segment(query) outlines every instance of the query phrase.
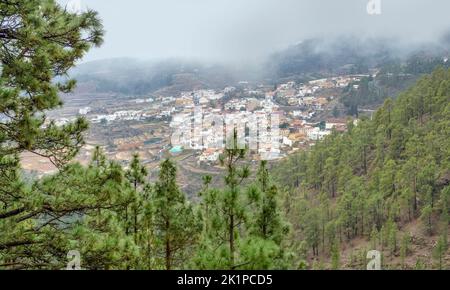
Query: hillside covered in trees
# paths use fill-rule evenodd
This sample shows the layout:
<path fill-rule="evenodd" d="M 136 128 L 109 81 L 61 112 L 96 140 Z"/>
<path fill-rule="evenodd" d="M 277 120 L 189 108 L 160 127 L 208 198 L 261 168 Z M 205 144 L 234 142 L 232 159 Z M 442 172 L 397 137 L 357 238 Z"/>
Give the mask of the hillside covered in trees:
<path fill-rule="evenodd" d="M 333 267 L 338 267 L 339 249 L 350 248 L 355 241 L 367 247 L 360 253 L 347 253 L 347 267 L 364 267 L 364 254 L 370 249 L 382 250 L 385 255 L 386 267 L 399 268 L 438 268 L 449 267 L 448 240 L 448 221 L 450 189 L 450 71 L 441 68 L 420 80 L 395 101 L 388 99 L 371 120 L 363 119 L 355 124 L 350 123 L 348 132 L 343 134 L 334 133 L 309 151 L 294 155 L 275 167 L 279 182 L 286 187 L 285 207 L 287 216 L 294 228 L 294 240 L 302 240 L 304 248 L 303 258 L 307 261 L 315 260 L 319 264 L 321 259 L 331 257 Z M 419 252 L 421 242 L 426 251 Z M 417 236 L 410 235 L 413 229 Z M 414 262 L 407 257 L 414 256 Z"/>

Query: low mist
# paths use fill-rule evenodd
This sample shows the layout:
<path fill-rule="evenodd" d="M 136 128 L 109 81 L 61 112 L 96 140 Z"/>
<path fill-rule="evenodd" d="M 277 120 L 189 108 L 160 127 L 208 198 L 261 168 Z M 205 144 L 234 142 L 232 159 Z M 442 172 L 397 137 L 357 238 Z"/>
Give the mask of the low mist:
<path fill-rule="evenodd" d="M 130 0 L 126 1 L 114 0 L 60 0 L 61 5 L 68 5 L 73 9 L 92 9 L 98 11 L 103 20 L 106 31 L 105 44 L 100 48 L 93 50 L 84 60 L 89 61 L 108 58 L 127 57 L 149 60 L 157 60 L 173 58 L 241 65 L 259 63 L 274 53 L 304 40 L 314 38 L 330 39 L 350 36 L 363 39 L 370 38 L 390 39 L 393 44 L 408 46 L 440 41 L 443 34 L 450 29 L 450 19 L 448 15 L 450 4 L 449 0 L 380 0 L 380 14 L 369 14 L 367 8 L 369 0 L 348 0 L 344 1 L 326 0 L 166 0 Z"/>

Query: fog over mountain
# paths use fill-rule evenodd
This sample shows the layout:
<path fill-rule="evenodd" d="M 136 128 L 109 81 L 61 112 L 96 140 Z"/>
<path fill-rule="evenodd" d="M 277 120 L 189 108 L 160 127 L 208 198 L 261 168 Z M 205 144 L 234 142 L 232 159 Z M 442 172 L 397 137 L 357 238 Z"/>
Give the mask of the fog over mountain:
<path fill-rule="evenodd" d="M 58 0 L 63 6 L 70 2 L 69 9 L 82 9 L 91 8 L 99 12 L 104 23 L 106 31 L 105 44 L 89 53 L 85 59 L 87 61 L 109 58 L 130 57 L 141 59 L 155 59 L 178 58 L 243 64 L 259 62 L 275 52 L 301 41 L 312 38 L 330 38 L 353 35 L 359 38 L 382 38 L 391 39 L 398 44 L 410 45 L 437 41 L 442 34 L 450 28 L 450 21 L 448 15 L 450 4 L 449 0 L 433 0 L 431 6 L 429 0 L 381 0 L 381 15 L 368 15 L 367 8 L 368 0 L 348 0 L 344 1 L 326 0 L 166 0 L 130 0 L 126 1 L 114 0 Z"/>
<path fill-rule="evenodd" d="M 76 78 L 81 86 L 86 85 L 101 92 L 115 92 L 142 95 L 153 93 L 162 89 L 168 94 L 203 88 L 216 89 L 222 89 L 227 86 L 233 85 L 242 80 L 253 81 L 268 84 L 275 84 L 291 80 L 302 82 L 316 78 L 357 73 L 367 74 L 372 69 L 380 69 L 385 73 L 393 72 L 398 73 L 402 71 L 408 74 L 419 75 L 430 72 L 436 65 L 448 66 L 449 46 L 443 35 L 440 42 L 431 42 L 406 46 L 392 39 L 380 38 L 335 37 L 326 39 L 320 38 L 308 39 L 271 54 L 256 63 L 248 64 L 227 63 L 203 60 L 194 60 L 187 58 L 174 58 L 162 60 L 141 60 L 134 58 L 114 58 L 89 62 L 81 64 L 71 72 L 71 76 Z"/>

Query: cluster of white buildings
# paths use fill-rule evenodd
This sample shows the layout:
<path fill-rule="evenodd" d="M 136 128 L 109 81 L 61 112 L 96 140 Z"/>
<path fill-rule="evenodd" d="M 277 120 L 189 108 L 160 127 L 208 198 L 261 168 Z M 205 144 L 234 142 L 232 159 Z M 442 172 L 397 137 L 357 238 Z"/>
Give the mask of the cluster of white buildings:
<path fill-rule="evenodd" d="M 91 123 L 123 121 L 138 121 L 151 118 L 161 119 L 171 117 L 170 126 L 173 132 L 170 145 L 199 151 L 198 158 L 199 162 L 216 162 L 231 138 L 235 128 L 238 133 L 238 144 L 243 148 L 248 147 L 253 154 L 258 154 L 261 159 L 271 160 L 283 157 L 283 153 L 295 149 L 295 145 L 307 141 L 315 142 L 330 134 L 335 126 L 327 123 L 325 128 L 312 123 L 308 123 L 323 106 L 327 104 L 329 98 L 319 97 L 319 91 L 328 88 L 343 88 L 358 80 L 356 77 L 337 77 L 330 79 L 323 79 L 311 81 L 306 84 L 298 84 L 291 82 L 279 85 L 275 90 L 269 86 L 257 86 L 240 83 L 244 88 L 239 88 L 239 92 L 242 97 L 225 101 L 224 97 L 238 89 L 234 87 L 228 87 L 221 91 L 209 90 L 198 90 L 183 92 L 178 97 L 164 96 L 135 99 L 128 102 L 141 105 L 132 107 L 128 110 L 122 110 L 112 113 L 93 116 L 91 108 L 86 107 L 79 110 L 79 115 L 91 115 Z M 274 97 L 288 99 L 290 104 L 296 107 L 294 111 L 286 115 L 274 101 Z M 61 119 L 58 124 L 64 125 L 71 120 Z M 282 121 L 283 126 L 279 128 Z"/>
<path fill-rule="evenodd" d="M 148 98 L 144 99 L 137 99 L 133 101 L 137 104 L 141 104 L 150 103 L 154 102 L 154 99 L 152 98 Z"/>
<path fill-rule="evenodd" d="M 103 121 L 109 122 L 118 121 L 129 121 L 134 120 L 138 121 L 152 116 L 153 115 L 142 110 L 125 110 L 123 111 L 118 111 L 111 114 L 100 115 L 94 116 L 91 120 L 92 123 L 99 123 Z"/>
<path fill-rule="evenodd" d="M 318 127 L 315 127 L 311 128 L 305 129 L 307 137 L 310 141 L 316 141 L 321 140 L 326 136 L 331 134 L 331 130 L 322 130 Z"/>
<path fill-rule="evenodd" d="M 253 153 L 257 153 L 263 159 L 275 159 L 283 156 L 281 149 L 291 151 L 297 142 L 315 142 L 330 134 L 335 125 L 342 127 L 343 123 L 336 124 L 326 123 L 326 128 L 313 123 L 308 123 L 328 101 L 323 97 L 316 97 L 315 92 L 327 87 L 343 87 L 355 80 L 342 77 L 331 79 L 322 79 L 298 86 L 294 81 L 281 85 L 274 91 L 267 89 L 254 91 L 258 96 L 265 95 L 263 99 L 249 95 L 247 90 L 244 98 L 234 98 L 223 104 L 223 111 L 216 106 L 209 106 L 211 100 L 221 100 L 226 93 L 237 89 L 230 87 L 219 93 L 211 90 L 203 90 L 183 93 L 176 101 L 177 109 L 172 116 L 171 127 L 173 132 L 171 145 L 201 151 L 198 158 L 200 162 L 216 162 L 230 138 L 233 128 L 237 129 L 240 146 L 248 146 Z M 302 107 L 285 116 L 284 112 L 279 110 L 279 106 L 274 102 L 273 98 L 280 95 L 295 98 L 295 105 Z M 290 125 L 284 125 L 284 129 L 280 129 L 280 120 Z M 293 125 L 293 121 L 301 123 L 297 126 Z M 276 127 L 271 121 L 276 120 Z"/>
<path fill-rule="evenodd" d="M 225 104 L 225 110 L 232 111 L 236 111 L 245 110 L 247 107 L 248 100 L 246 99 L 233 99 L 231 100 Z"/>
<path fill-rule="evenodd" d="M 280 148 L 284 141 L 291 145 L 288 141 L 283 139 L 279 131 L 279 123 L 280 117 L 283 113 L 278 111 L 270 112 L 264 109 L 251 112 L 245 111 L 224 113 L 219 109 L 208 108 L 204 110 L 200 107 L 196 107 L 193 113 L 186 112 L 174 115 L 170 126 L 174 131 L 172 138 L 172 146 L 181 146 L 187 149 L 200 150 L 202 152 L 199 158 L 200 161 L 217 161 L 218 157 L 225 147 L 229 146 L 235 129 L 238 135 L 238 145 L 241 149 L 246 147 L 261 155 L 261 158 L 270 159 L 281 157 Z"/>
<path fill-rule="evenodd" d="M 219 100 L 224 97 L 224 93 L 222 92 L 217 92 L 214 90 L 198 90 L 193 92 L 193 96 L 201 102 L 202 100 L 204 101 L 208 101 Z"/>
<path fill-rule="evenodd" d="M 176 101 L 176 98 L 172 96 L 167 96 L 169 97 L 163 97 L 161 100 L 161 105 L 168 105 Z"/>
<path fill-rule="evenodd" d="M 309 120 L 315 116 L 316 114 L 316 112 L 314 111 L 302 111 L 296 110 L 298 111 L 293 111 L 292 114 L 293 117 L 296 118 L 304 120 Z"/>
<path fill-rule="evenodd" d="M 289 82 L 278 86 L 275 92 L 276 96 L 278 97 L 287 99 L 289 105 L 296 106 L 294 105 L 307 106 L 319 110 L 327 103 L 326 99 L 318 96 L 318 95 L 321 90 L 338 88 L 344 88 L 353 83 L 356 90 L 359 84 L 355 84 L 360 81 L 363 75 L 358 75 L 356 76 L 342 76 L 330 78 L 326 78 L 309 81 L 308 83 L 304 84 L 303 83 L 298 85 L 294 82 Z"/>

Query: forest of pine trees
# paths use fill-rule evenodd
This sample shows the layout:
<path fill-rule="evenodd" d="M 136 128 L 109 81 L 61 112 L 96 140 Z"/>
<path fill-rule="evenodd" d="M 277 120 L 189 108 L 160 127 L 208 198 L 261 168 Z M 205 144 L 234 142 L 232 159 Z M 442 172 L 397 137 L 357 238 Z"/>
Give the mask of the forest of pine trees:
<path fill-rule="evenodd" d="M 306 249 L 306 255 L 317 262 L 324 257 L 328 260 L 337 259 L 336 246 L 348 245 L 357 240 L 370 241 L 367 247 L 381 251 L 388 257 L 401 257 L 400 265 L 390 265 L 399 268 L 406 267 L 404 260 L 412 254 L 410 233 L 406 229 L 408 225 L 415 224 L 418 231 L 426 237 L 432 237 L 431 251 L 424 253 L 431 258 L 426 262 L 428 268 L 449 268 L 448 240 L 450 184 L 450 70 L 439 68 L 432 74 L 421 79 L 395 101 L 388 99 L 371 120 L 363 119 L 348 124 L 348 132 L 343 134 L 334 133 L 310 150 L 292 156 L 275 166 L 277 179 L 286 189 L 285 211 L 289 221 L 294 225 L 294 240 Z"/>
<path fill-rule="evenodd" d="M 411 268 L 410 258 L 418 241 L 405 228 L 414 222 L 425 238 L 430 237 L 434 241 L 426 255 L 414 261 L 414 268 L 449 268 L 448 237 L 450 189 L 450 70 L 439 69 L 423 78 L 395 101 L 388 99 L 372 120 L 364 119 L 349 124 L 348 133 L 334 133 L 308 151 L 296 154 L 277 164 L 262 161 L 253 173 L 246 158 L 247 150 L 238 148 L 235 136 L 220 158 L 225 186 L 215 187 L 210 176 L 203 176 L 203 188 L 198 194 L 199 203 L 189 199 L 177 184 L 177 166 L 170 159 L 161 162 L 158 180 L 150 184 L 147 171 L 138 155 L 134 155 L 127 168 L 107 159 L 100 148 L 96 148 L 89 166 L 84 166 L 72 160 L 84 144 L 83 135 L 89 124 L 82 118 L 60 128 L 47 120 L 45 113 L 62 105 L 59 93 L 72 91 L 75 81 L 56 83 L 90 48 L 102 44 L 102 24 L 93 10 L 78 14 L 68 13 L 52 0 L 0 1 L 1 20 L 0 131 L 0 269 L 64 269 L 68 263 L 67 252 L 74 250 L 80 251 L 83 269 L 316 269 L 365 268 L 366 250 L 377 249 L 383 252 L 384 258 L 399 257 L 399 264 L 387 264 L 392 268 Z M 31 152 L 50 159 L 59 170 L 56 174 L 36 180 L 24 179 L 19 157 L 22 152 Z M 355 240 L 363 241 L 369 248 L 352 252 L 347 258 L 343 251 Z"/>

